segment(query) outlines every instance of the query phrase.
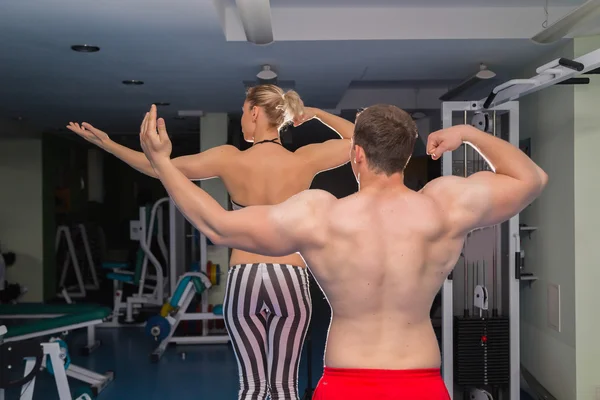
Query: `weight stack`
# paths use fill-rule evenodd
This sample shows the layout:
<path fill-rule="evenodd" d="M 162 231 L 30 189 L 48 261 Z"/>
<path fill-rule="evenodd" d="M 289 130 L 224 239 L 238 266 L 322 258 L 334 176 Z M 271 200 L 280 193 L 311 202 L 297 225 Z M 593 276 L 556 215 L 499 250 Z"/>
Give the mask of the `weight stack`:
<path fill-rule="evenodd" d="M 467 387 L 481 387 L 485 385 L 500 387 L 508 385 L 510 378 L 510 348 L 509 321 L 508 317 L 454 317 L 454 375 L 456 384 Z"/>

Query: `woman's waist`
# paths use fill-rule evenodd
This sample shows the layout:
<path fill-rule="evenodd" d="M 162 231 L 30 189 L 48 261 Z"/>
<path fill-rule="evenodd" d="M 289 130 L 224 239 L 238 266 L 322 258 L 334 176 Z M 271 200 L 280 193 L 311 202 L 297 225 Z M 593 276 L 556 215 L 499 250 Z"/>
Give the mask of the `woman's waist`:
<path fill-rule="evenodd" d="M 248 252 L 236 249 L 232 249 L 232 251 L 229 263 L 230 267 L 237 265 L 254 264 L 273 264 L 292 265 L 302 267 L 306 267 L 306 264 L 303 258 L 297 253 L 292 254 L 280 257 L 272 257 Z"/>

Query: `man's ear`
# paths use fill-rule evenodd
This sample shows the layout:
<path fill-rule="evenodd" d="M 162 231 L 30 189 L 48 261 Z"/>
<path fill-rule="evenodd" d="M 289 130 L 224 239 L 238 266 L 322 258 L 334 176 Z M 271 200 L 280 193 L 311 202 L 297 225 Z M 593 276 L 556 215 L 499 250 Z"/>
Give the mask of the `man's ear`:
<path fill-rule="evenodd" d="M 361 146 L 357 145 L 354 145 L 354 157 L 353 162 L 357 164 L 364 162 L 366 158 L 365 159 L 365 154 L 364 150 Z"/>

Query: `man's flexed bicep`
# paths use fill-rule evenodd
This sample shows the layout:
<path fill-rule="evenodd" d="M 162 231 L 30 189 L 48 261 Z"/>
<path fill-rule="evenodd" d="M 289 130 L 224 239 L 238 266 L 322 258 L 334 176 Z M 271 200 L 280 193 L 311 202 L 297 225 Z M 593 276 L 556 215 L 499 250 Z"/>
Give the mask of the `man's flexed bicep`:
<path fill-rule="evenodd" d="M 318 190 L 307 190 L 278 205 L 270 206 L 252 206 L 236 211 L 226 213 L 218 224 L 213 241 L 225 246 L 268 256 L 284 256 L 307 249 L 323 245 L 325 241 L 326 221 L 325 215 L 335 197 L 326 192 Z"/>
<path fill-rule="evenodd" d="M 495 172 L 478 172 L 467 178 L 448 176 L 436 179 L 428 184 L 423 190 L 423 194 L 431 195 L 438 203 L 450 222 L 449 226 L 458 234 L 465 233 L 474 228 L 488 226 L 503 222 L 517 214 L 541 194 L 548 180 L 547 174 L 517 147 L 503 140 L 483 132 L 471 126 L 461 125 L 434 132 L 428 136 L 427 153 L 437 160 L 446 152 L 452 152 L 464 143 L 470 144 L 487 160 Z"/>
<path fill-rule="evenodd" d="M 427 185 L 423 190 L 423 194 L 431 196 L 442 208 L 449 227 L 459 235 L 465 234 L 475 228 L 490 226 L 503 222 L 518 214 L 539 195 L 539 188 L 526 181 L 519 180 L 508 176 L 485 171 L 476 173 L 467 178 L 452 176 L 438 178 Z"/>

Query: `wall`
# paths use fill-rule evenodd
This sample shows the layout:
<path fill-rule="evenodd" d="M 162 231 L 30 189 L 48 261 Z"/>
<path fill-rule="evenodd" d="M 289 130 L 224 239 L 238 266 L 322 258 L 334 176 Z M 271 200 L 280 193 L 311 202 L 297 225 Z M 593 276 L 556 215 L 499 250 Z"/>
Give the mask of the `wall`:
<path fill-rule="evenodd" d="M 44 249 L 43 264 L 44 273 L 43 277 L 44 295 L 44 300 L 52 300 L 56 295 L 60 271 L 57 266 L 55 244 L 57 226 L 78 221 L 88 221 L 87 208 L 87 145 L 81 140 L 68 136 L 48 133 L 43 135 L 41 140 L 42 174 L 43 229 L 43 245 Z M 71 268 L 66 283 L 68 285 L 75 281 L 75 274 Z M 57 200 L 57 192 L 64 193 L 63 202 Z M 81 264 L 81 268 L 87 269 L 86 264 Z M 92 234 L 89 230 L 88 235 L 92 239 Z M 99 216 L 95 215 L 96 218 L 103 219 Z"/>
<path fill-rule="evenodd" d="M 597 248 L 599 239 L 600 213 L 597 205 L 600 204 L 599 173 L 597 161 L 600 144 L 600 114 L 598 110 L 598 99 L 600 99 L 600 77 L 596 75 L 587 75 L 591 80 L 589 85 L 576 86 L 575 91 L 574 181 L 575 193 L 575 284 L 576 290 L 574 294 L 576 306 L 575 318 L 577 322 L 576 336 L 577 372 L 577 399 L 585 400 L 597 398 L 596 388 L 600 386 L 600 346 L 597 340 L 600 323 L 598 316 L 598 307 L 600 303 L 600 292 L 597 287 L 600 280 L 600 269 L 598 265 Z M 575 39 L 575 57 L 600 48 L 600 36 Z"/>
<path fill-rule="evenodd" d="M 571 400 L 576 398 L 576 357 L 575 280 L 574 161 L 574 86 L 554 86 L 525 97 L 520 102 L 520 138 L 531 138 L 531 158 L 549 174 L 549 182 L 543 195 L 522 212 L 520 223 L 538 227 L 529 240 L 522 234 L 522 245 L 525 252 L 525 270 L 539 277 L 530 287 L 525 283 L 521 283 L 521 362 L 555 397 L 561 400 Z M 547 289 L 549 284 L 556 284 L 560 286 L 561 301 L 560 305 L 561 321 L 560 333 L 549 328 L 547 318 Z M 535 75 L 535 68 L 551 60 L 562 56 L 573 58 L 574 44 L 570 43 L 527 67 L 521 76 L 528 77 Z"/>
<path fill-rule="evenodd" d="M 36 138 L 17 138 L 13 137 L 0 139 L 0 242 L 4 251 L 12 251 L 16 253 L 17 257 L 16 263 L 7 270 L 6 278 L 9 282 L 19 283 L 28 288 L 28 293 L 24 296 L 23 301 L 28 302 L 43 301 L 43 267 L 42 190 L 42 147 L 41 140 Z"/>

